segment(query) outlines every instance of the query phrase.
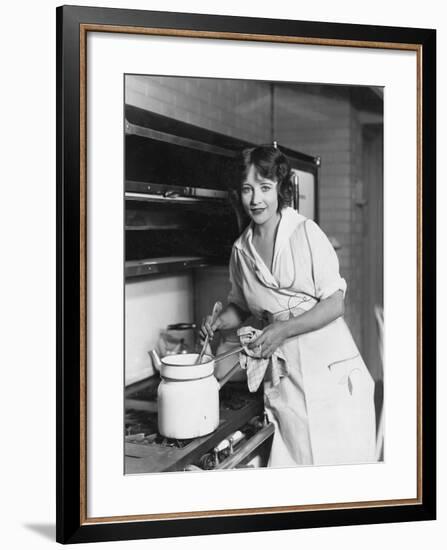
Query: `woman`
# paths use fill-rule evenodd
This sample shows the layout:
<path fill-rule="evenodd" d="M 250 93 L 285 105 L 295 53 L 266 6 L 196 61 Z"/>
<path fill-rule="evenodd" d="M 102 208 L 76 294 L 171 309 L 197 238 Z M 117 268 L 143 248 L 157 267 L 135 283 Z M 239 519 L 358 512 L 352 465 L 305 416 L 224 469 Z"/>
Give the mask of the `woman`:
<path fill-rule="evenodd" d="M 209 317 L 202 327 L 202 334 L 239 327 L 251 315 L 259 319 L 270 319 L 250 348 L 261 350 L 261 357 L 270 357 L 279 347 L 285 356 L 288 373 L 274 386 L 267 370 L 264 380 L 264 398 L 266 411 L 271 422 L 275 423 L 275 433 L 268 465 L 273 467 L 312 464 L 343 464 L 375 461 L 375 419 L 373 398 L 374 384 L 343 319 L 346 282 L 340 276 L 337 256 L 328 239 L 316 223 L 287 206 L 290 196 L 290 167 L 286 158 L 276 147 L 261 146 L 243 151 L 243 166 L 240 193 L 242 206 L 252 221 L 233 246 L 230 265 L 231 290 L 227 306 L 211 326 Z"/>

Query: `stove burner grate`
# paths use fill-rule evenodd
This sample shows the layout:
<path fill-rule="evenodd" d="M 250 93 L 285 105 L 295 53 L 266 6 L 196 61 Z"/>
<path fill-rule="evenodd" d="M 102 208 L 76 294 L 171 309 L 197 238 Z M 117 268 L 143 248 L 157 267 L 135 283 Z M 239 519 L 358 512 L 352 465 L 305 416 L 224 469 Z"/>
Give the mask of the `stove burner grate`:
<path fill-rule="evenodd" d="M 156 434 L 153 443 L 162 447 L 172 447 L 181 449 L 187 446 L 191 441 L 191 439 L 174 439 L 165 437 L 160 434 Z"/>
<path fill-rule="evenodd" d="M 181 449 L 187 446 L 191 441 L 191 439 L 174 439 L 165 437 L 158 433 L 158 429 L 156 415 L 144 411 L 133 409 L 127 409 L 125 417 L 125 441 L 129 443 L 134 443 L 142 445 L 156 445 L 162 447 L 168 447 Z"/>

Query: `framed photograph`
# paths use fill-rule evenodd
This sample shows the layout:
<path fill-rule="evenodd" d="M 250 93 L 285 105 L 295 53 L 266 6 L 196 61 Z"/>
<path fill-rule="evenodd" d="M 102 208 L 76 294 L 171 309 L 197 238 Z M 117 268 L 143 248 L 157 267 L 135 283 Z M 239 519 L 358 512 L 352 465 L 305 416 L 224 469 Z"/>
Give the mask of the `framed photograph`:
<path fill-rule="evenodd" d="M 434 30 L 67 6 L 57 8 L 57 541 L 65 543 L 152 538 L 435 519 L 436 501 L 436 336 L 436 172 L 436 34 Z"/>

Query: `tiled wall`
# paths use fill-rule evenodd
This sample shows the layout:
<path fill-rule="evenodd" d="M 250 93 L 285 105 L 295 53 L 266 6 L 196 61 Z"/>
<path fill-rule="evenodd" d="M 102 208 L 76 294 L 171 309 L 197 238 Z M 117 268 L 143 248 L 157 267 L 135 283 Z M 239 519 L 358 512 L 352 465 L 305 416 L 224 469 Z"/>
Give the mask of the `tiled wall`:
<path fill-rule="evenodd" d="M 362 284 L 361 272 L 358 268 L 361 263 L 362 210 L 354 204 L 353 197 L 361 160 L 361 129 L 356 117 L 356 110 L 352 107 L 348 91 L 339 91 L 334 95 L 318 93 L 312 86 L 299 91 L 277 89 L 276 95 L 277 103 L 275 120 L 276 134 L 278 141 L 288 147 L 308 154 L 321 156 L 319 196 L 319 222 L 324 231 L 331 237 L 335 237 L 342 247 L 337 250 L 342 276 L 347 280 L 348 288 L 346 299 L 346 319 L 357 342 L 361 347 L 361 306 Z M 294 110 L 302 114 L 297 117 L 291 116 Z"/>
<path fill-rule="evenodd" d="M 352 268 L 350 273 L 351 289 L 351 300 L 353 305 L 351 315 L 351 324 L 353 332 L 359 341 L 361 337 L 362 307 L 362 297 L 365 291 L 364 286 L 365 281 L 363 271 L 354 266 L 362 266 L 365 260 L 364 253 L 365 212 L 361 203 L 363 199 L 363 194 L 361 190 L 362 182 L 362 156 L 363 152 L 362 135 L 362 129 L 356 109 L 351 108 L 351 189 L 352 193 L 351 208 L 350 231 L 350 251 Z"/>
<path fill-rule="evenodd" d="M 133 76 L 126 76 L 126 103 L 133 105 L 211 130 L 255 143 L 270 141 L 270 84 L 245 81 L 171 77 L 149 77 L 145 79 Z"/>
<path fill-rule="evenodd" d="M 319 198 L 320 224 L 328 235 L 337 239 L 341 246 L 338 252 L 342 276 L 346 278 L 348 285 L 346 301 L 346 319 L 357 342 L 361 347 L 361 315 L 362 275 L 358 268 L 362 260 L 362 246 L 363 216 L 361 207 L 355 205 L 354 198 L 356 184 L 361 174 L 361 129 L 356 110 L 351 104 L 349 90 L 340 89 L 331 96 L 319 87 L 305 86 L 299 89 L 275 87 L 275 98 L 274 123 L 272 128 L 270 84 L 261 82 L 163 77 L 143 78 L 127 76 L 126 102 L 130 104 L 228 135 L 256 143 L 269 142 L 273 138 L 285 146 L 315 156 L 321 156 Z"/>

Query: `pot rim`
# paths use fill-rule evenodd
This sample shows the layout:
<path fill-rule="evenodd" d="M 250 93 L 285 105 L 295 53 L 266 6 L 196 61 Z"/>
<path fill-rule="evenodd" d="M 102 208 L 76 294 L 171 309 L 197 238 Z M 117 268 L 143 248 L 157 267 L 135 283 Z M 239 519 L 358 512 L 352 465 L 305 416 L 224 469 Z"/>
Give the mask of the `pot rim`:
<path fill-rule="evenodd" d="M 206 361 L 194 366 L 194 362 L 197 358 L 199 354 L 197 353 L 190 353 L 188 354 L 181 354 L 169 355 L 162 358 L 161 361 L 160 375 L 164 378 L 175 380 L 194 380 L 208 377 L 214 373 L 214 358 L 208 355 L 204 356 Z"/>

